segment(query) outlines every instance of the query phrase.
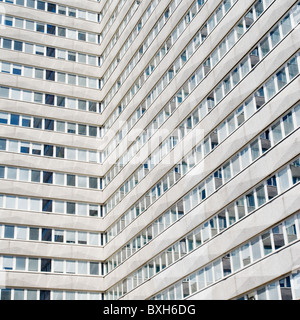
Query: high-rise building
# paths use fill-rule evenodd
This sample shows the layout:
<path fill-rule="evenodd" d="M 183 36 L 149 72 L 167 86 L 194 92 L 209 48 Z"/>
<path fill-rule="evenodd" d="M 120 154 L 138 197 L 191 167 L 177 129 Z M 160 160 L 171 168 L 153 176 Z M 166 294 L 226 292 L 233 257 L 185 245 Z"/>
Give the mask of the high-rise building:
<path fill-rule="evenodd" d="M 146 300 L 220 299 L 300 299 L 300 101 L 300 66 L 299 41 L 300 1 L 290 0 L 68 0 L 0 0 L 0 293 L 1 300 L 116 299 Z"/>

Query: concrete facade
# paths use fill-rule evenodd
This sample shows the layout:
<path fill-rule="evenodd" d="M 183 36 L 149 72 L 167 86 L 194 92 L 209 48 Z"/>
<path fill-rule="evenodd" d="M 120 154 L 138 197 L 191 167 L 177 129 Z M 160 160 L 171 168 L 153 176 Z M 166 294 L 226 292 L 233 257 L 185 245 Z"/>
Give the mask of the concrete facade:
<path fill-rule="evenodd" d="M 43 300 L 70 299 L 108 300 L 115 299 L 172 299 L 300 299 L 299 241 L 300 237 L 299 167 L 300 135 L 299 73 L 300 69 L 299 39 L 300 2 L 293 0 L 169 0 L 135 1 L 131 0 L 41 1 L 12 0 L 0 3 L 0 156 L 0 299 L 39 299 Z M 90 84 L 89 78 L 97 78 L 97 89 Z"/>

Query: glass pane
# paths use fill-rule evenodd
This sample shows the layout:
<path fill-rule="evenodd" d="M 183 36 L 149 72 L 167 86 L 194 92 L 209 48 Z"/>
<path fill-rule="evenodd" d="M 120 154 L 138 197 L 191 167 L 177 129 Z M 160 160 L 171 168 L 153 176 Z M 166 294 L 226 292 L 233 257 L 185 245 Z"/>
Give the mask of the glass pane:
<path fill-rule="evenodd" d="M 283 230 L 283 225 L 281 224 L 272 229 L 273 238 L 275 250 L 279 249 L 280 248 L 285 245 Z"/>
<path fill-rule="evenodd" d="M 266 255 L 272 252 L 272 245 L 270 231 L 268 231 L 261 236 L 262 237 L 262 241 L 263 245 L 264 255 Z"/>
<path fill-rule="evenodd" d="M 249 244 L 245 244 L 247 245 L 242 246 L 241 250 L 242 258 L 242 262 L 244 267 L 249 264 L 250 264 L 251 261 L 250 252 Z"/>
<path fill-rule="evenodd" d="M 297 239 L 297 234 L 295 220 L 293 216 L 292 218 L 291 218 L 285 222 L 285 226 L 287 237 L 288 243 L 289 243 Z"/>
<path fill-rule="evenodd" d="M 272 131 L 273 143 L 274 144 L 278 143 L 282 138 L 282 133 L 281 128 L 280 121 L 279 121 L 271 127 Z"/>
<path fill-rule="evenodd" d="M 266 201 L 264 187 L 264 185 L 259 186 L 261 187 L 256 188 L 256 194 L 258 205 L 259 206 L 263 205 Z"/>
<path fill-rule="evenodd" d="M 268 53 L 270 49 L 269 46 L 269 40 L 268 42 L 269 38 L 267 37 L 261 41 L 260 44 L 260 48 L 262 56 L 263 57 Z"/>
<path fill-rule="evenodd" d="M 283 124 L 285 135 L 287 135 L 294 130 L 293 118 L 292 117 L 292 112 L 289 112 L 288 114 L 283 117 Z"/>
<path fill-rule="evenodd" d="M 271 38 L 272 47 L 273 47 L 280 41 L 280 37 L 279 26 L 276 26 L 271 32 L 270 34 Z"/>
<path fill-rule="evenodd" d="M 293 58 L 288 64 L 288 68 L 290 79 L 290 80 L 292 79 L 299 73 L 297 61 L 297 58 Z"/>
<path fill-rule="evenodd" d="M 286 168 L 278 172 L 278 178 L 279 182 L 280 192 L 283 192 L 289 188 L 289 183 L 288 168 Z"/>
<path fill-rule="evenodd" d="M 240 250 L 238 249 L 231 252 L 232 266 L 233 264 L 233 271 L 235 271 L 241 268 L 240 259 Z"/>
<path fill-rule="evenodd" d="M 285 68 L 283 68 L 283 69 L 279 71 L 276 75 L 277 82 L 278 88 L 279 91 L 283 86 L 287 84 L 287 78 Z"/>
<path fill-rule="evenodd" d="M 258 140 L 256 140 L 250 144 L 251 150 L 252 161 L 254 161 L 258 156 L 259 158 L 260 153 Z"/>
<path fill-rule="evenodd" d="M 261 258 L 261 256 L 260 243 L 259 238 L 257 238 L 251 241 L 251 247 L 253 259 L 253 261 L 255 261 L 260 258 Z"/>

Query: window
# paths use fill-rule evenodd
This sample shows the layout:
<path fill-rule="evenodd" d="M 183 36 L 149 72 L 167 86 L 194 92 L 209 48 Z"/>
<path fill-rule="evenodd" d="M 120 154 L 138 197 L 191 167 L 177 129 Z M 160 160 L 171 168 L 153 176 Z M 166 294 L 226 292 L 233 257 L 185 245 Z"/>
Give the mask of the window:
<path fill-rule="evenodd" d="M 8 39 L 3 39 L 3 48 L 6 49 L 11 49 L 12 45 L 12 40 Z"/>
<path fill-rule="evenodd" d="M 6 73 L 11 73 L 11 64 L 9 63 L 2 62 L 2 65 L 1 72 Z"/>
<path fill-rule="evenodd" d="M 262 238 L 263 249 L 264 255 L 266 255 L 272 252 L 272 245 L 270 231 L 268 231 L 263 234 L 262 233 L 261 240 Z"/>
<path fill-rule="evenodd" d="M 28 271 L 38 271 L 38 259 L 36 258 L 29 258 L 28 261 Z"/>
<path fill-rule="evenodd" d="M 55 13 L 56 11 L 56 4 L 48 3 L 47 10 L 48 12 L 52 12 Z"/>
<path fill-rule="evenodd" d="M 14 226 L 6 225 L 4 227 L 4 238 L 8 238 L 13 239 L 14 237 Z"/>
<path fill-rule="evenodd" d="M 26 3 L 27 8 L 28 7 L 35 8 L 35 0 L 27 0 Z"/>
<path fill-rule="evenodd" d="M 63 273 L 64 265 L 64 261 L 62 260 L 54 260 L 53 263 L 53 271 L 56 273 Z"/>
<path fill-rule="evenodd" d="M 30 210 L 33 211 L 40 211 L 41 201 L 38 199 L 30 199 Z"/>
<path fill-rule="evenodd" d="M 58 5 L 58 14 L 65 15 L 66 15 L 66 7 L 64 6 Z"/>
<path fill-rule="evenodd" d="M 13 17 L 7 16 L 6 17 L 5 15 L 4 24 L 8 26 L 12 26 L 13 24 Z"/>
<path fill-rule="evenodd" d="M 0 178 L 4 178 L 5 167 L 4 166 L 0 166 Z"/>
<path fill-rule="evenodd" d="M 42 211 L 45 212 L 52 212 L 52 200 L 43 199 L 42 202 Z"/>
<path fill-rule="evenodd" d="M 7 179 L 10 179 L 15 180 L 17 176 L 17 170 L 16 168 L 8 167 L 7 170 Z"/>
<path fill-rule="evenodd" d="M 60 121 L 56 121 L 56 131 L 63 132 L 65 132 L 65 122 Z"/>
<path fill-rule="evenodd" d="M 42 228 L 42 241 L 52 241 L 52 229 Z"/>
<path fill-rule="evenodd" d="M 34 117 L 33 122 L 33 127 L 36 128 L 41 129 L 42 127 L 42 119 L 40 118 Z"/>
<path fill-rule="evenodd" d="M 89 152 L 89 162 L 97 162 L 97 153 L 93 151 L 89 151 L 88 154 Z"/>
<path fill-rule="evenodd" d="M 75 186 L 75 175 L 67 174 L 67 185 L 70 186 Z"/>
<path fill-rule="evenodd" d="M 84 86 L 85 88 L 86 84 L 86 77 L 78 76 L 78 85 L 80 86 Z"/>
<path fill-rule="evenodd" d="M 44 33 L 45 29 L 45 25 L 42 23 L 36 22 L 36 31 L 39 32 Z"/>
<path fill-rule="evenodd" d="M 86 101 L 82 100 L 78 100 L 78 109 L 81 110 L 86 110 Z"/>
<path fill-rule="evenodd" d="M 92 216 L 98 216 L 98 206 L 96 205 L 89 205 L 89 215 Z"/>
<path fill-rule="evenodd" d="M 0 123 L 4 123 L 4 124 L 8 123 L 8 113 L 4 112 L 0 112 Z"/>
<path fill-rule="evenodd" d="M 87 177 L 83 176 L 78 176 L 78 187 L 81 187 L 86 188 L 87 186 Z"/>
<path fill-rule="evenodd" d="M 279 71 L 276 75 L 277 82 L 278 86 L 278 90 L 280 90 L 283 86 L 287 84 L 287 79 L 285 70 L 283 67 L 283 69 Z"/>
<path fill-rule="evenodd" d="M 70 8 L 68 8 L 68 15 L 74 17 L 76 17 L 76 9 Z"/>
<path fill-rule="evenodd" d="M 53 154 L 53 146 L 51 145 L 44 145 L 44 156 L 51 156 L 52 158 Z"/>
<path fill-rule="evenodd" d="M 85 216 L 87 215 L 87 204 L 85 204 L 79 203 L 77 206 L 78 210 L 76 211 L 78 211 L 78 215 Z"/>
<path fill-rule="evenodd" d="M 88 59 L 88 64 L 93 65 L 95 65 L 96 67 L 97 63 L 97 57 L 95 56 L 90 56 L 89 54 Z M 83 62 L 85 63 L 85 59 Z"/>
<path fill-rule="evenodd" d="M 34 31 L 34 22 L 33 21 L 25 20 L 25 28 L 28 30 Z"/>
<path fill-rule="evenodd" d="M 49 259 L 41 258 L 41 272 L 51 272 L 51 259 Z"/>
<path fill-rule="evenodd" d="M 283 192 L 289 188 L 289 182 L 288 169 L 286 168 L 278 172 L 278 177 L 280 189 L 281 192 Z"/>
<path fill-rule="evenodd" d="M 75 203 L 71 202 L 67 202 L 67 214 L 75 214 Z"/>
<path fill-rule="evenodd" d="M 84 32 L 78 32 L 78 40 L 85 41 L 86 41 L 86 33 Z"/>
<path fill-rule="evenodd" d="M 46 70 L 46 80 L 51 81 L 55 81 L 55 72 L 51 70 Z"/>
<path fill-rule="evenodd" d="M 9 96 L 9 88 L 4 87 L 0 87 L 0 97 L 4 98 L 8 98 Z"/>
<path fill-rule="evenodd" d="M 65 97 L 57 96 L 57 106 L 61 107 L 65 107 Z"/>
<path fill-rule="evenodd" d="M 86 63 L 86 54 L 78 53 L 78 62 L 82 63 Z"/>
<path fill-rule="evenodd" d="M 71 51 L 68 51 L 68 60 L 71 61 L 76 61 L 76 53 Z"/>
<path fill-rule="evenodd" d="M 33 68 L 31 67 L 23 66 L 23 76 L 32 78 L 33 76 Z"/>
<path fill-rule="evenodd" d="M 30 227 L 29 230 L 29 240 L 39 240 L 39 229 L 34 227 Z"/>
<path fill-rule="evenodd" d="M 40 103 L 43 103 L 43 95 L 42 93 L 34 92 L 34 102 L 42 104 Z"/>
<path fill-rule="evenodd" d="M 43 1 L 37 1 L 37 9 L 41 10 L 45 10 L 45 2 Z"/>
<path fill-rule="evenodd" d="M 55 212 L 58 213 L 65 213 L 65 206 L 63 201 L 55 201 Z"/>
<path fill-rule="evenodd" d="M 66 37 L 66 28 L 60 27 L 58 27 L 58 36 Z M 63 59 L 65 59 L 64 57 Z"/>
<path fill-rule="evenodd" d="M 50 105 L 54 105 L 54 95 L 48 94 L 46 94 L 45 97 L 45 104 Z"/>
<path fill-rule="evenodd" d="M 293 131 L 294 128 L 292 116 L 292 112 L 290 112 L 284 116 L 283 119 L 283 123 L 285 134 L 286 135 L 287 135 L 292 131 Z"/>
<path fill-rule="evenodd" d="M 40 180 L 40 176 L 41 172 L 37 170 L 31 170 L 31 181 L 34 182 L 40 182 L 41 178 Z"/>
<path fill-rule="evenodd" d="M 20 65 L 13 65 L 12 72 L 14 75 L 21 75 L 22 73 L 22 66 Z"/>
<path fill-rule="evenodd" d="M 273 47 L 280 41 L 280 37 L 279 26 L 276 26 L 271 32 L 270 34 L 271 38 L 272 45 Z"/>
<path fill-rule="evenodd" d="M 13 270 L 13 257 L 8 256 L 4 256 L 3 259 L 3 269 L 6 270 Z"/>
<path fill-rule="evenodd" d="M 47 34 L 50 34 L 55 35 L 56 33 L 56 27 L 53 25 L 47 24 Z"/>
<path fill-rule="evenodd" d="M 20 145 L 20 153 L 24 153 L 29 154 L 30 150 L 30 143 L 28 142 L 22 142 L 21 140 Z"/>
<path fill-rule="evenodd" d="M 76 160 L 76 149 L 71 148 L 67 148 L 67 154 L 66 158 L 72 160 Z"/>
<path fill-rule="evenodd" d="M 89 101 L 89 111 L 97 112 L 96 111 L 96 102 Z"/>
<path fill-rule="evenodd" d="M 22 51 L 23 49 L 23 42 L 19 41 L 16 41 L 15 39 L 14 44 L 14 50 L 18 51 Z"/>
<path fill-rule="evenodd" d="M 40 290 L 40 300 L 50 300 L 50 290 Z"/>
<path fill-rule="evenodd" d="M 89 126 L 89 136 L 93 136 L 96 137 L 97 135 L 97 127 L 93 126 Z"/>
<path fill-rule="evenodd" d="M 54 130 L 54 120 L 50 119 L 45 119 L 45 130 Z"/>
<path fill-rule="evenodd" d="M 290 16 L 288 14 L 281 22 L 282 32 L 284 36 L 290 31 L 292 27 L 291 24 Z"/>
<path fill-rule="evenodd" d="M 95 262 L 90 262 L 90 274 L 93 275 L 99 275 L 99 263 Z"/>
<path fill-rule="evenodd" d="M 252 251 L 253 261 L 255 261 L 260 258 L 261 258 L 260 242 L 258 238 L 257 238 L 251 241 L 251 247 Z"/>
<path fill-rule="evenodd" d="M 87 133 L 87 126 L 82 124 L 78 124 L 78 134 L 82 135 L 86 135 Z"/>
<path fill-rule="evenodd" d="M 76 109 L 76 99 L 74 99 L 68 98 L 67 101 L 67 107 L 71 109 Z M 76 80 L 76 77 L 75 78 Z"/>
<path fill-rule="evenodd" d="M 97 178 L 93 177 L 89 177 L 89 188 L 97 189 Z"/>
<path fill-rule="evenodd" d="M 56 157 L 60 158 L 64 158 L 64 151 L 65 151 L 64 147 L 61 147 L 57 146 L 56 149 Z"/>
<path fill-rule="evenodd" d="M 14 300 L 24 300 L 24 289 L 14 289 Z M 25 261 L 25 259 L 24 258 L 20 258 L 18 259 L 17 257 L 17 263 L 19 259 L 24 259 L 24 263 Z M 25 266 L 24 264 L 24 269 L 17 269 L 20 270 L 25 270 Z"/>
<path fill-rule="evenodd" d="M 35 54 L 40 55 L 44 55 L 44 46 L 36 45 L 35 46 Z"/>
<path fill-rule="evenodd" d="M 62 230 L 55 230 L 54 233 L 54 241 L 57 242 L 64 242 L 64 231 Z"/>
<path fill-rule="evenodd" d="M 27 210 L 28 204 L 28 199 L 23 197 L 19 197 L 18 200 L 18 209 L 21 210 Z M 17 239 L 25 239 L 26 231 L 24 227 L 17 227 Z"/>
<path fill-rule="evenodd" d="M 31 117 L 26 116 L 22 116 L 22 126 L 25 127 L 31 127 Z"/>
<path fill-rule="evenodd" d="M 78 261 L 78 273 L 81 274 L 87 274 L 87 262 L 83 261 Z"/>
<path fill-rule="evenodd" d="M 77 34 L 76 30 L 69 29 L 67 30 L 68 32 L 68 37 L 67 35 L 68 38 L 76 40 L 77 36 Z"/>
<path fill-rule="evenodd" d="M 66 273 L 75 274 L 75 261 L 66 261 Z"/>
<path fill-rule="evenodd" d="M 35 155 L 41 155 L 42 153 L 42 145 L 33 143 L 32 146 L 32 154 Z"/>
<path fill-rule="evenodd" d="M 74 123 L 68 123 L 67 126 L 67 132 L 73 134 L 77 133 L 76 132 L 76 124 Z"/>
<path fill-rule="evenodd" d="M 49 172 L 45 171 L 43 173 L 43 183 L 45 183 L 52 184 L 53 182 L 53 172 Z"/>
<path fill-rule="evenodd" d="M 288 68 L 290 79 L 292 79 L 299 73 L 297 61 L 296 59 L 298 58 L 293 58 L 288 64 Z"/>
<path fill-rule="evenodd" d="M 67 83 L 72 85 L 76 85 L 76 76 L 71 74 L 68 74 L 68 78 Z"/>
<path fill-rule="evenodd" d="M 28 181 L 29 179 L 29 169 L 25 169 L 21 168 L 19 170 L 19 180 L 22 181 Z"/>
<path fill-rule="evenodd" d="M 96 233 L 90 233 L 89 236 L 89 244 L 94 245 L 99 245 L 99 235 Z"/>
<path fill-rule="evenodd" d="M 22 29 L 24 24 L 24 20 L 19 18 L 14 18 L 15 22 L 15 27 L 20 28 Z M 14 50 L 16 50 L 15 48 Z"/>

